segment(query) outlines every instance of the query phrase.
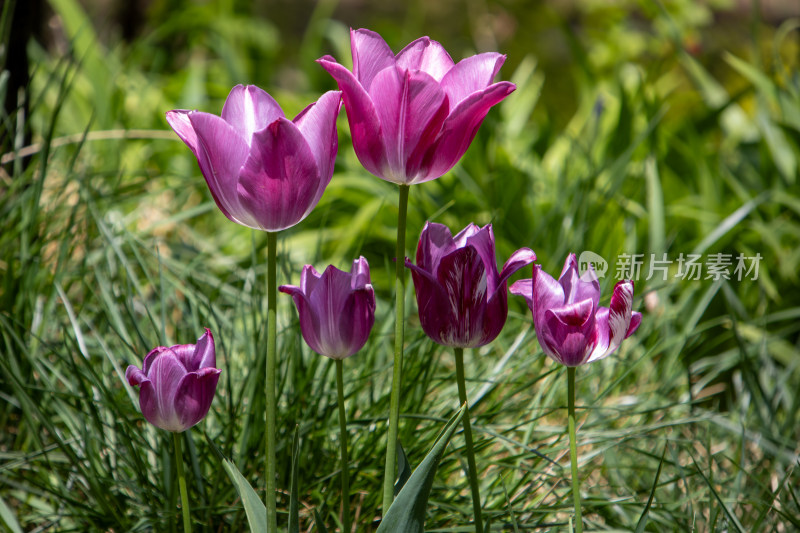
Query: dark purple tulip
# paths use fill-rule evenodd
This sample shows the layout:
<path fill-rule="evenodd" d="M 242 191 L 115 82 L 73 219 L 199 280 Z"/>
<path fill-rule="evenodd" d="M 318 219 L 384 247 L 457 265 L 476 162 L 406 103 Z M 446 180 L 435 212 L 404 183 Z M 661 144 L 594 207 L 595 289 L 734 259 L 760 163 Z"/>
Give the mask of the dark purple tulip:
<path fill-rule="evenodd" d="M 609 308 L 598 306 L 601 293 L 599 283 L 592 267 L 581 276 L 575 254 L 569 254 L 558 282 L 542 270 L 540 265 L 534 265 L 532 279 L 520 280 L 513 284 L 510 289 L 513 294 L 524 296 L 531 310 L 538 340 L 544 352 L 555 361 L 573 367 L 589 363 L 606 357 L 615 351 L 624 339 L 631 335 L 641 323 L 641 313 L 632 310 L 634 283 L 630 280 L 624 280 L 617 283 L 614 288 Z"/>
<path fill-rule="evenodd" d="M 285 285 L 278 287 L 281 292 L 291 295 L 299 313 L 302 335 L 308 345 L 317 353 L 335 359 L 344 359 L 354 354 L 364 346 L 368 338 L 375 319 L 375 295 L 370 279 L 369 265 L 364 257 L 354 261 L 349 274 L 330 265 L 321 276 L 311 265 L 305 265 L 301 275 L 300 287 Z"/>
<path fill-rule="evenodd" d="M 424 331 L 433 340 L 441 345 L 464 348 L 470 348 L 485 345 L 497 337 L 504 326 L 507 316 L 507 280 L 514 272 L 536 260 L 534 251 L 525 247 L 513 253 L 498 274 L 496 265 L 494 239 L 491 224 L 481 228 L 471 223 L 454 238 L 447 226 L 435 223 L 426 223 L 421 235 L 416 254 L 417 266 L 406 259 L 405 264 L 412 272 L 420 320 Z"/>
<path fill-rule="evenodd" d="M 208 412 L 215 393 L 220 372 L 216 367 L 215 346 L 213 336 L 207 327 L 204 334 L 200 337 L 195 345 L 176 345 L 169 347 L 157 347 L 146 355 L 142 370 L 130 364 L 126 371 L 126 378 L 131 386 L 139 386 L 139 402 L 142 413 L 149 422 L 160 428 L 175 432 L 181 432 L 195 425 L 203 419 Z"/>
<path fill-rule="evenodd" d="M 371 173 L 390 182 L 409 185 L 438 178 L 455 165 L 470 145 L 490 108 L 501 101 L 517 87 L 506 81 L 492 83 L 506 57 L 498 53 L 484 53 L 466 58 L 455 64 L 445 49 L 437 42 L 425 37 L 413 41 L 396 56 L 378 33 L 363 29 L 351 30 L 352 73 L 329 55 L 317 60 L 336 80 L 343 95 L 355 151 L 362 165 Z"/>
<path fill-rule="evenodd" d="M 340 106 L 340 93 L 336 91 L 327 92 L 290 121 L 273 98 L 259 87 L 238 85 L 231 90 L 220 116 L 197 111 L 175 110 L 167 112 L 167 122 L 194 153 L 218 208 L 231 220 L 247 227 L 273 232 L 289 228 L 304 219 L 318 203 L 332 176 L 338 144 L 336 122 Z"/>

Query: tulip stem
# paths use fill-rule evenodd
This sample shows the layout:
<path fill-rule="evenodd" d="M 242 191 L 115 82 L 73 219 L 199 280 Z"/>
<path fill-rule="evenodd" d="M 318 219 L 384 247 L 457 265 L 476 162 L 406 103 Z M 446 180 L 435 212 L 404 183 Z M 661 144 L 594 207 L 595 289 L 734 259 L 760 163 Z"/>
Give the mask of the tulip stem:
<path fill-rule="evenodd" d="M 462 420 L 466 444 L 468 467 L 468 476 L 472 494 L 472 498 L 475 526 L 475 533 L 483 533 L 481 503 L 479 488 L 477 470 L 474 454 L 474 449 L 471 429 L 470 416 L 466 391 L 464 367 L 463 360 L 463 348 L 454 348 L 456 363 L 456 370 L 459 399 L 459 403 L 464 406 L 465 411 Z"/>
<path fill-rule="evenodd" d="M 575 516 L 575 529 L 576 533 L 582 533 L 582 519 L 580 489 L 580 482 L 578 476 L 577 446 L 575 416 L 575 375 L 576 367 L 567 367 L 568 387 L 568 422 L 571 466 L 572 486 Z"/>
<path fill-rule="evenodd" d="M 267 304 L 268 308 L 267 327 L 267 350 L 265 391 L 266 397 L 266 453 L 265 457 L 266 467 L 266 484 L 265 501 L 267 516 L 267 533 L 277 533 L 276 480 L 275 450 L 276 446 L 276 409 L 275 386 L 276 360 L 276 325 L 277 309 L 276 286 L 277 242 L 277 232 L 267 232 L 267 246 L 268 250 L 267 271 Z"/>
<path fill-rule="evenodd" d="M 383 490 L 382 511 L 384 517 L 391 505 L 394 497 L 394 485 L 396 465 L 397 441 L 399 418 L 399 408 L 404 344 L 405 298 L 405 269 L 404 265 L 405 251 L 406 218 L 410 185 L 399 185 L 398 218 L 396 248 L 396 287 L 395 334 L 393 372 L 390 401 L 389 428 L 387 442 Z"/>
<path fill-rule="evenodd" d="M 173 432 L 174 447 L 175 453 L 175 458 L 182 505 L 182 515 L 183 519 L 184 533 L 191 533 L 191 528 L 190 509 L 187 488 L 182 459 L 181 442 L 181 433 Z"/>
<path fill-rule="evenodd" d="M 349 502 L 349 495 L 348 452 L 347 450 L 348 444 L 344 403 L 343 374 L 343 362 L 340 358 L 335 360 L 336 366 L 338 402 L 338 406 L 340 430 L 340 439 L 342 466 L 341 476 L 342 492 L 342 503 L 343 507 L 342 518 L 342 533 L 350 533 L 351 529 Z"/>

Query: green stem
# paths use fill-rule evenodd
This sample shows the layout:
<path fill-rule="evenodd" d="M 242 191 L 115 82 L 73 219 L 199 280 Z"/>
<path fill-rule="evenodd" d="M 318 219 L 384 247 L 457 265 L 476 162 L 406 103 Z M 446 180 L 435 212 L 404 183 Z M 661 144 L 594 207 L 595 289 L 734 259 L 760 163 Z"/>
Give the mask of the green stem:
<path fill-rule="evenodd" d="M 267 320 L 267 351 L 265 391 L 266 399 L 266 453 L 265 457 L 266 467 L 266 484 L 265 501 L 267 516 L 267 533 L 277 533 L 276 482 L 276 467 L 275 460 L 276 438 L 276 408 L 275 385 L 276 361 L 276 329 L 277 305 L 276 290 L 277 234 L 273 232 L 267 232 L 268 259 L 267 264 L 267 303 L 268 307 Z"/>
<path fill-rule="evenodd" d="M 578 475 L 577 446 L 575 416 L 575 367 L 567 367 L 568 385 L 568 422 L 570 450 L 572 485 L 575 515 L 575 527 L 576 533 L 582 533 L 582 520 L 580 490 L 580 483 Z"/>
<path fill-rule="evenodd" d="M 186 482 L 183 465 L 181 447 L 181 434 L 176 432 L 173 433 L 174 441 L 175 459 L 179 484 L 182 506 L 182 512 L 184 529 L 184 533 L 191 533 L 191 525 L 189 501 Z"/>
<path fill-rule="evenodd" d="M 340 437 L 342 468 L 341 472 L 342 498 L 343 511 L 342 516 L 342 533 L 351 533 L 351 528 L 349 502 L 349 497 L 348 450 L 347 452 L 348 444 L 346 424 L 346 417 L 344 405 L 343 376 L 343 361 L 337 358 L 336 364 L 338 404 L 340 431 Z"/>
<path fill-rule="evenodd" d="M 394 485 L 396 465 L 397 441 L 399 418 L 399 398 L 401 386 L 404 341 L 405 297 L 405 234 L 409 189 L 409 185 L 399 185 L 399 192 L 397 236 L 396 247 L 396 286 L 395 335 L 393 373 L 390 403 L 389 424 L 387 442 L 383 491 L 382 510 L 384 517 L 392 503 L 394 495 Z"/>
<path fill-rule="evenodd" d="M 459 401 L 460 405 L 466 405 L 464 415 L 462 419 L 466 444 L 468 467 L 468 476 L 472 494 L 472 498 L 475 526 L 476 533 L 483 533 L 481 503 L 479 489 L 477 469 L 474 454 L 474 449 L 471 428 L 470 416 L 466 391 L 463 357 L 463 348 L 454 348 L 456 363 L 457 383 L 458 387 Z"/>

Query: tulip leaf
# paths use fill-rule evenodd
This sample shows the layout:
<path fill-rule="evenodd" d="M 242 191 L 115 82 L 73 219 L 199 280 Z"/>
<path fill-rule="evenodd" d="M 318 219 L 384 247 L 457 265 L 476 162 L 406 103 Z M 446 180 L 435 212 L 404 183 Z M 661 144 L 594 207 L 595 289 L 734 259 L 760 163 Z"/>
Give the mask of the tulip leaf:
<path fill-rule="evenodd" d="M 299 533 L 299 491 L 298 487 L 299 469 L 299 425 L 296 425 L 293 438 L 291 463 L 290 492 L 289 523 L 288 528 L 289 533 Z"/>
<path fill-rule="evenodd" d="M 243 504 L 250 528 L 251 533 L 266 533 L 267 529 L 266 518 L 266 509 L 264 504 L 255 491 L 233 463 L 222 454 L 206 433 L 206 438 L 215 454 L 222 460 L 223 466 L 241 499 Z"/>
<path fill-rule="evenodd" d="M 428 499 L 436 470 L 448 443 L 465 412 L 465 405 L 451 418 L 440 433 L 430 451 L 405 484 L 378 527 L 377 533 L 422 533 L 424 529 L 424 523 Z"/>
<path fill-rule="evenodd" d="M 401 443 L 398 438 L 397 449 L 397 467 L 398 471 L 397 478 L 394 488 L 394 495 L 397 496 L 411 475 L 412 471 L 411 467 Z"/>

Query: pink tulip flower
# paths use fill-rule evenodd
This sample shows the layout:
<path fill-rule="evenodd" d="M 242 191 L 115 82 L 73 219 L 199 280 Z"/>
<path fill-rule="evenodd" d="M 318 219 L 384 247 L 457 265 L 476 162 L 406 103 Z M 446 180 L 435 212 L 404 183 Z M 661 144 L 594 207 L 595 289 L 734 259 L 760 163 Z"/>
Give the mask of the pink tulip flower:
<path fill-rule="evenodd" d="M 506 57 L 498 53 L 484 53 L 466 58 L 455 64 L 444 48 L 437 42 L 425 37 L 415 40 L 395 56 L 381 36 L 369 30 L 351 30 L 352 73 L 328 55 L 317 60 L 334 78 L 342 91 L 355 151 L 362 165 L 371 173 L 393 183 L 409 185 L 436 179 L 451 169 L 467 150 L 490 108 L 501 101 L 516 88 L 515 84 L 504 81 L 492 83 Z"/>
<path fill-rule="evenodd" d="M 483 346 L 496 338 L 504 326 L 507 316 L 507 279 L 518 270 L 536 260 L 533 250 L 526 248 L 520 249 L 513 253 L 499 273 L 496 266 L 494 239 L 491 224 L 481 228 L 471 223 L 454 238 L 447 226 L 430 222 L 425 225 L 418 243 L 415 266 L 407 258 L 404 263 L 412 272 L 420 321 L 424 331 L 433 341 L 445 346 L 468 348 Z"/>
<path fill-rule="evenodd" d="M 214 338 L 207 328 L 195 345 L 176 345 L 169 347 L 158 347 L 149 352 L 144 360 L 142 370 L 131 364 L 126 371 L 126 378 L 130 385 L 139 387 L 139 402 L 142 413 L 149 422 L 162 429 L 175 432 L 182 432 L 200 422 L 207 414 L 214 396 L 221 371 L 215 367 L 216 363 Z"/>
<path fill-rule="evenodd" d="M 510 287 L 511 293 L 525 297 L 532 312 L 534 325 L 538 340 L 544 352 L 555 361 L 567 366 L 574 367 L 600 360 L 613 353 L 625 338 L 629 337 L 640 325 L 642 314 L 631 309 L 635 283 L 630 280 L 621 280 L 614 288 L 609 308 L 598 306 L 601 293 L 599 283 L 592 267 L 582 275 L 579 274 L 577 258 L 571 253 L 566 260 L 558 282 L 542 270 L 540 265 L 534 265 L 532 279 L 519 280 Z"/>
<path fill-rule="evenodd" d="M 197 111 L 173 110 L 166 114 L 168 123 L 195 155 L 217 206 L 232 221 L 251 228 L 274 232 L 293 226 L 305 218 L 318 203 L 332 176 L 338 145 L 336 122 L 340 106 L 340 93 L 336 91 L 327 92 L 290 121 L 273 98 L 259 87 L 238 85 L 231 90 L 220 116 Z"/>
<path fill-rule="evenodd" d="M 315 352 L 333 359 L 344 359 L 356 353 L 365 345 L 375 320 L 375 299 L 374 290 L 371 284 L 369 266 L 365 258 L 361 257 L 354 261 L 349 274 L 330 265 L 321 276 L 310 264 L 303 267 L 300 287 L 287 285 L 278 287 L 281 292 L 291 295 L 299 313 L 301 330 L 304 340 Z"/>

